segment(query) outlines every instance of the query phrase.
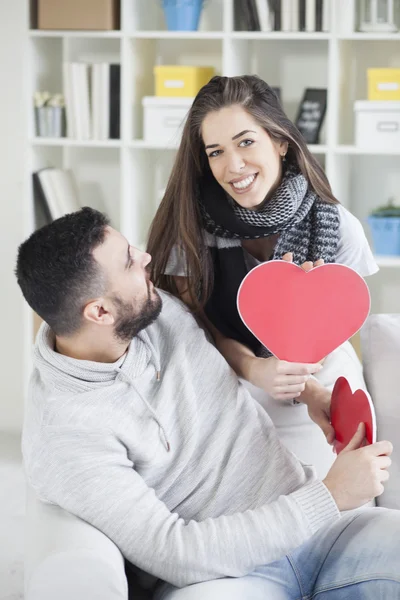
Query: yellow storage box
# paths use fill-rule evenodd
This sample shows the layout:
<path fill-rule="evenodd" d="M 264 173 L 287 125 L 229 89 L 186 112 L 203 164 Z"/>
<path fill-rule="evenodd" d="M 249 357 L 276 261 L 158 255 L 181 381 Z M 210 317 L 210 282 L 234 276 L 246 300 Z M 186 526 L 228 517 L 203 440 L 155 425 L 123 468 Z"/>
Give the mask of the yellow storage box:
<path fill-rule="evenodd" d="M 380 68 L 376 69 L 367 69 L 368 77 L 368 100 L 383 101 L 396 101 L 400 100 L 400 68 Z"/>
<path fill-rule="evenodd" d="M 213 67 L 205 67 L 170 65 L 154 66 L 155 84 L 155 90 L 156 96 L 171 97 L 191 97 L 195 96 L 201 88 L 213 77 L 215 72 Z"/>

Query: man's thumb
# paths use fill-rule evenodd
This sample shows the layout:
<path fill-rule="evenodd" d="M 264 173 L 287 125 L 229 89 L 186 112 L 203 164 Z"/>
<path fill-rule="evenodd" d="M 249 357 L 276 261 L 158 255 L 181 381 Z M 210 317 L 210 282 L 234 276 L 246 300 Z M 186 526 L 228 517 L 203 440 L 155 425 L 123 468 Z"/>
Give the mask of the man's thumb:
<path fill-rule="evenodd" d="M 360 423 L 356 431 L 356 432 L 348 444 L 343 450 L 344 451 L 350 451 L 355 450 L 361 447 L 362 444 L 365 437 L 366 432 L 365 429 L 365 425 L 364 423 Z"/>

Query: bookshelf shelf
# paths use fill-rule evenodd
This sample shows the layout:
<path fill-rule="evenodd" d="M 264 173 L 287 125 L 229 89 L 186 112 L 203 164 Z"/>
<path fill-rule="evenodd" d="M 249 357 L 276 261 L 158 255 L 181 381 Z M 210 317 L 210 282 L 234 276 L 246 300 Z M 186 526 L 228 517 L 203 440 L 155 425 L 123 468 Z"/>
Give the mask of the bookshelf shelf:
<path fill-rule="evenodd" d="M 400 33 L 386 34 L 382 33 L 369 33 L 355 32 L 350 34 L 338 35 L 338 40 L 359 41 L 388 41 L 386 42 L 395 41 L 400 41 Z"/>
<path fill-rule="evenodd" d="M 112 31 L 101 31 L 79 30 L 37 30 L 31 29 L 29 32 L 29 36 L 35 38 L 80 38 L 115 39 L 119 39 L 123 36 L 122 32 L 118 30 Z"/>
<path fill-rule="evenodd" d="M 196 40 L 204 40 L 215 39 L 220 40 L 229 36 L 229 34 L 219 31 L 198 31 L 194 32 L 176 31 L 177 32 L 169 31 L 134 31 L 128 35 L 133 39 L 154 39 L 177 40 L 181 39 Z"/>
<path fill-rule="evenodd" d="M 396 150 L 386 150 L 376 149 L 372 147 L 370 148 L 360 148 L 356 146 L 352 145 L 339 145 L 334 148 L 334 152 L 338 154 L 347 155 L 357 155 L 361 156 L 365 155 L 388 156 L 400 156 L 400 147 Z"/>
<path fill-rule="evenodd" d="M 228 35 L 235 40 L 283 40 L 306 41 L 318 41 L 322 40 L 327 41 L 333 37 L 330 33 L 318 32 L 311 33 L 303 32 L 249 32 L 235 31 Z"/>
<path fill-rule="evenodd" d="M 400 256 L 381 256 L 377 255 L 376 254 L 375 259 L 378 265 L 383 268 L 400 268 Z"/>
<path fill-rule="evenodd" d="M 34 146 L 52 146 L 67 147 L 110 148 L 120 148 L 122 144 L 120 140 L 80 140 L 69 138 L 56 138 L 36 137 L 31 140 L 31 144 Z"/>

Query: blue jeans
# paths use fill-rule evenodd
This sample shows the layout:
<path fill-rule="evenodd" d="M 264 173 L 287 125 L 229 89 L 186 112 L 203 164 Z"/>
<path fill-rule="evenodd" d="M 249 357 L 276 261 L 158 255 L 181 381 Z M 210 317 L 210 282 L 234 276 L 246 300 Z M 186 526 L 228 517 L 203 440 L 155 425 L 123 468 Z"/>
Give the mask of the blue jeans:
<path fill-rule="evenodd" d="M 222 579 L 196 584 L 180 589 L 164 583 L 155 596 L 155 600 L 360 600 L 400 600 L 400 511 L 374 508 L 346 515 L 329 527 L 319 531 L 305 543 L 282 559 L 258 568 L 248 576 Z"/>

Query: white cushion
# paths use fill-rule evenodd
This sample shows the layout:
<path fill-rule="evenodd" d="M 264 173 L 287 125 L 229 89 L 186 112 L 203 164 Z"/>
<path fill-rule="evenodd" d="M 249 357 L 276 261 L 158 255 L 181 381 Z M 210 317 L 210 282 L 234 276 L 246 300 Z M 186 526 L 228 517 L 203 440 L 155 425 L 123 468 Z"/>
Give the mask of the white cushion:
<path fill-rule="evenodd" d="M 377 500 L 377 505 L 400 509 L 400 314 L 370 315 L 361 331 L 361 340 L 365 380 L 374 403 L 377 419 L 377 440 L 388 440 L 392 442 L 394 447 L 392 458 L 393 462 L 390 471 L 390 479 L 385 485 L 385 492 Z"/>

